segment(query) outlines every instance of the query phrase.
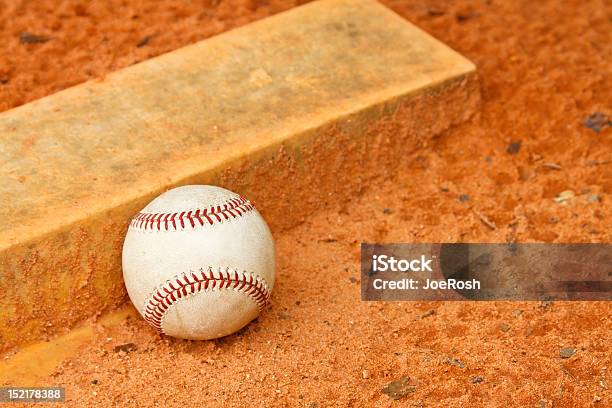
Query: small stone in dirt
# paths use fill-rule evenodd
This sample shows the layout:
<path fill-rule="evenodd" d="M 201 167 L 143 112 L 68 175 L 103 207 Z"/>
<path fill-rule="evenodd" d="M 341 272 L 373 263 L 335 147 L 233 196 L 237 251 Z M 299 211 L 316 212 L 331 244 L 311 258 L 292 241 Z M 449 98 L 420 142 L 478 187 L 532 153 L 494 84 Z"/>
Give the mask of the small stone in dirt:
<path fill-rule="evenodd" d="M 474 211 L 474 212 L 476 215 L 483 223 L 484 224 L 491 229 L 494 230 L 496 229 L 496 224 L 492 221 L 485 215 L 475 210 Z"/>
<path fill-rule="evenodd" d="M 362 378 L 364 379 L 368 379 L 370 376 L 369 371 L 367 370 L 362 370 Z"/>
<path fill-rule="evenodd" d="M 539 307 L 543 309 L 547 309 L 549 307 L 553 304 L 553 302 L 549 300 L 544 300 L 540 302 Z"/>
<path fill-rule="evenodd" d="M 350 277 L 349 280 L 351 283 L 357 283 L 358 281 L 359 280 L 354 277 Z"/>
<path fill-rule="evenodd" d="M 471 378 L 471 382 L 474 384 L 482 383 L 484 380 L 484 378 L 479 376 L 474 376 Z"/>
<path fill-rule="evenodd" d="M 562 170 L 562 168 L 559 164 L 553 163 L 543 163 L 542 166 L 550 169 L 557 170 Z"/>
<path fill-rule="evenodd" d="M 456 16 L 456 20 L 459 22 L 463 22 L 468 20 L 472 18 L 480 16 L 480 13 L 478 12 L 469 12 L 467 13 L 457 13 Z"/>
<path fill-rule="evenodd" d="M 384 214 L 391 214 L 392 212 L 393 211 L 389 208 L 384 208 L 383 211 Z"/>
<path fill-rule="evenodd" d="M 522 142 L 523 141 L 517 140 L 519 141 L 511 141 L 507 147 L 506 152 L 509 154 L 513 155 L 517 154 L 520 150 Z"/>
<path fill-rule="evenodd" d="M 91 384 L 96 385 L 100 382 L 96 379 L 93 379 L 91 382 Z"/>
<path fill-rule="evenodd" d="M 394 400 L 398 400 L 407 395 L 416 391 L 416 386 L 409 384 L 409 377 L 403 375 L 400 379 L 392 381 L 383 387 L 382 392 Z"/>
<path fill-rule="evenodd" d="M 124 343 L 126 344 L 119 345 L 114 347 L 113 350 L 115 353 L 122 352 L 126 353 L 126 354 L 132 351 L 136 351 L 138 349 L 137 348 L 136 344 L 132 343 Z"/>
<path fill-rule="evenodd" d="M 592 203 L 599 202 L 600 200 L 600 196 L 596 194 L 591 194 L 587 196 L 587 201 L 588 203 Z"/>
<path fill-rule="evenodd" d="M 429 317 L 436 314 L 435 310 L 431 309 L 424 313 L 421 317 L 422 319 L 425 318 Z"/>
<path fill-rule="evenodd" d="M 470 200 L 470 196 L 467 194 L 461 194 L 458 199 L 459 199 L 459 201 L 463 203 L 464 202 L 466 202 Z"/>
<path fill-rule="evenodd" d="M 24 44 L 37 44 L 44 43 L 50 40 L 48 39 L 50 38 L 43 36 L 34 34 L 27 32 L 21 32 L 20 35 L 20 41 Z"/>
<path fill-rule="evenodd" d="M 451 365 L 456 366 L 463 369 L 464 367 L 465 369 L 465 364 L 458 359 L 454 358 L 450 359 L 451 358 L 446 358 L 445 363 Z"/>
<path fill-rule="evenodd" d="M 583 124 L 585 127 L 589 128 L 598 133 L 604 128 L 612 125 L 612 120 L 605 115 L 601 112 L 596 112 L 584 119 Z"/>
<path fill-rule="evenodd" d="M 566 359 L 571 357 L 575 355 L 576 351 L 576 349 L 569 347 L 564 347 L 566 348 L 562 348 L 559 353 L 560 357 Z"/>
<path fill-rule="evenodd" d="M 139 48 L 141 48 L 147 45 L 151 39 L 151 36 L 146 36 L 140 40 L 137 44 L 136 46 Z"/>
<path fill-rule="evenodd" d="M 554 198 L 555 202 L 559 204 L 572 200 L 575 196 L 575 193 L 571 190 L 566 190 L 562 192 L 561 191 L 558 196 Z"/>
<path fill-rule="evenodd" d="M 503 322 L 500 326 L 500 330 L 503 332 L 508 332 L 510 330 L 510 326 L 508 324 L 504 323 Z"/>
<path fill-rule="evenodd" d="M 441 10 L 433 9 L 429 9 L 427 12 L 429 16 L 434 17 L 441 16 L 445 14 L 445 11 Z"/>

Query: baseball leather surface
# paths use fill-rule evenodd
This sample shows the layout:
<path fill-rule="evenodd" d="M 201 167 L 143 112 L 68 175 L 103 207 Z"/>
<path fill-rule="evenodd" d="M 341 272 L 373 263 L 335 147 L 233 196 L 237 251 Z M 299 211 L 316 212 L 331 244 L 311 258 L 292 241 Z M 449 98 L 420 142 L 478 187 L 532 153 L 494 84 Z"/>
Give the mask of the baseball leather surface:
<path fill-rule="evenodd" d="M 157 197 L 132 219 L 123 247 L 123 274 L 129 297 L 146 321 L 161 332 L 174 337 L 189 339 L 213 339 L 236 332 L 255 318 L 267 303 L 275 280 L 275 252 L 273 239 L 265 221 L 248 200 L 224 188 L 202 185 L 194 185 L 176 188 Z"/>

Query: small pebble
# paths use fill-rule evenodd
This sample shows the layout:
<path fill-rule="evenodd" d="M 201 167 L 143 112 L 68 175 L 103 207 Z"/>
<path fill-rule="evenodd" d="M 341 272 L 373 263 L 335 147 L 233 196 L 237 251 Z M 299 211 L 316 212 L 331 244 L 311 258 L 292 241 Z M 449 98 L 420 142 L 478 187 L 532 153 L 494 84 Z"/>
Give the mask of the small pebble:
<path fill-rule="evenodd" d="M 555 163 L 543 163 L 542 166 L 548 168 L 555 170 L 561 170 L 562 168 L 561 166 Z"/>
<path fill-rule="evenodd" d="M 508 324 L 504 323 L 503 322 L 500 326 L 500 330 L 503 332 L 508 332 L 510 330 L 510 326 Z"/>
<path fill-rule="evenodd" d="M 596 194 L 591 194 L 587 196 L 587 201 L 588 203 L 592 203 L 599 202 L 600 200 L 600 196 Z"/>
<path fill-rule="evenodd" d="M 137 348 L 136 344 L 132 343 L 126 343 L 114 347 L 113 350 L 116 353 L 120 353 L 122 352 L 127 354 L 132 351 L 136 351 L 138 349 Z"/>
<path fill-rule="evenodd" d="M 576 349 L 569 347 L 564 347 L 566 348 L 562 348 L 559 353 L 560 357 L 566 359 L 571 357 L 575 355 L 576 353 Z"/>
<path fill-rule="evenodd" d="M 464 202 L 466 202 L 470 200 L 470 196 L 467 194 L 461 194 L 458 199 L 459 199 L 459 201 L 463 203 Z"/>
<path fill-rule="evenodd" d="M 482 383 L 484 381 L 483 377 L 478 376 L 474 376 L 473 378 L 472 376 L 471 382 L 474 384 Z"/>
<path fill-rule="evenodd" d="M 370 375 L 368 370 L 363 370 L 362 373 L 362 377 L 363 379 L 367 379 L 371 376 Z"/>
<path fill-rule="evenodd" d="M 37 44 L 44 43 L 48 41 L 50 39 L 44 36 L 34 34 L 27 32 L 23 32 L 21 33 L 20 34 L 20 41 L 24 44 Z"/>
<path fill-rule="evenodd" d="M 575 193 L 571 190 L 566 190 L 562 192 L 558 194 L 558 196 L 554 198 L 555 202 L 559 204 L 569 201 L 575 197 Z"/>
<path fill-rule="evenodd" d="M 430 309 L 432 310 L 429 310 L 423 314 L 422 314 L 421 318 L 426 318 L 430 316 L 435 315 L 435 313 L 436 313 L 434 309 Z"/>
<path fill-rule="evenodd" d="M 596 112 L 584 119 L 583 124 L 585 127 L 589 128 L 597 133 L 598 133 L 604 128 L 612 125 L 612 121 L 606 115 L 601 112 Z"/>
<path fill-rule="evenodd" d="M 138 42 L 136 46 L 139 48 L 143 47 L 147 45 L 151 39 L 151 36 L 145 36 Z"/>
<path fill-rule="evenodd" d="M 455 17 L 458 22 L 464 22 L 473 18 L 481 16 L 479 12 L 467 12 L 465 13 L 457 13 Z"/>
<path fill-rule="evenodd" d="M 519 140 L 517 141 L 511 141 L 506 150 L 507 153 L 513 155 L 517 155 L 520 150 L 522 142 Z"/>
<path fill-rule="evenodd" d="M 548 300 L 543 300 L 539 305 L 540 308 L 544 309 L 548 309 L 553 303 L 552 301 Z"/>
<path fill-rule="evenodd" d="M 456 366 L 463 369 L 464 367 L 465 369 L 465 364 L 461 361 L 460 360 L 455 358 L 451 359 L 450 358 L 446 358 L 445 363 L 451 365 Z"/>
<path fill-rule="evenodd" d="M 431 9 L 427 12 L 429 16 L 436 17 L 441 16 L 445 14 L 445 11 L 441 10 L 433 9 Z"/>
<path fill-rule="evenodd" d="M 398 400 L 407 395 L 416 391 L 416 386 L 409 384 L 409 377 L 404 376 L 399 379 L 392 381 L 383 387 L 382 392 L 392 399 Z"/>

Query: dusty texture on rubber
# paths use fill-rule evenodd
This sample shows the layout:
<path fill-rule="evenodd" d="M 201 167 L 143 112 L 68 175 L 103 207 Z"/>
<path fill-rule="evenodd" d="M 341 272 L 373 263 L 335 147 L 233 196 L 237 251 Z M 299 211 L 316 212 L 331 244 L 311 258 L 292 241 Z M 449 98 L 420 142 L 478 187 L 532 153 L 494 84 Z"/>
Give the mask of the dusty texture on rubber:
<path fill-rule="evenodd" d="M 397 163 L 427 144 L 432 136 L 467 118 L 478 107 L 479 93 L 473 64 L 374 1 L 332 0 L 314 3 L 222 35 L 0 114 L 1 153 L 5 159 L 0 165 L 4 183 L 0 186 L 2 234 L 0 241 L 1 290 L 6 294 L 0 302 L 0 349 L 48 335 L 121 302 L 124 298 L 120 264 L 120 249 L 127 222 L 150 198 L 172 186 L 183 184 L 218 184 L 251 198 L 276 232 L 294 225 L 330 203 L 342 202 L 358 192 L 375 176 L 392 173 Z"/>
<path fill-rule="evenodd" d="M 7 110 L 89 80 L 103 77 L 109 73 L 210 37 L 217 34 L 307 2 L 303 0 L 210 0 L 192 1 L 126 0 L 85 1 L 77 0 L 1 0 L 0 6 L 0 111 Z"/>

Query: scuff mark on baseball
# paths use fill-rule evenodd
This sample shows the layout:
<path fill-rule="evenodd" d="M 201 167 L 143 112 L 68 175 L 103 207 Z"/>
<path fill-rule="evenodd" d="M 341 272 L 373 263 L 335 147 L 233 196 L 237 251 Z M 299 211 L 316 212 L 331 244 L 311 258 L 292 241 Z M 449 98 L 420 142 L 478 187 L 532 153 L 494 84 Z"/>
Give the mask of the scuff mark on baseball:
<path fill-rule="evenodd" d="M 189 185 L 169 190 L 152 201 L 132 219 L 124 242 L 122 259 L 124 280 L 131 301 L 146 321 L 158 331 L 173 337 L 199 340 L 219 338 L 236 332 L 255 318 L 268 302 L 275 280 L 275 247 L 269 228 L 254 206 L 244 197 L 219 187 L 203 185 Z"/>

